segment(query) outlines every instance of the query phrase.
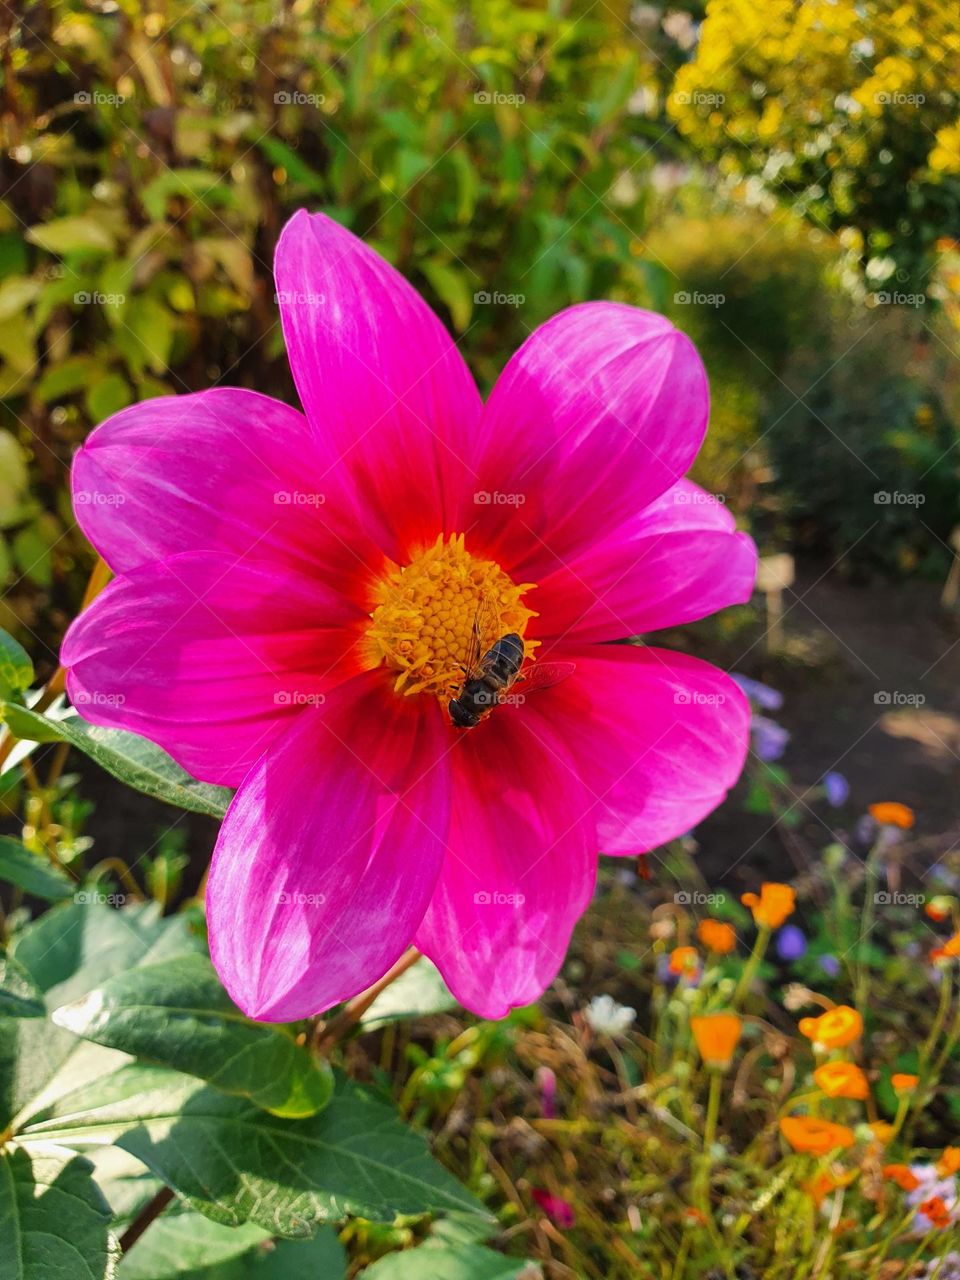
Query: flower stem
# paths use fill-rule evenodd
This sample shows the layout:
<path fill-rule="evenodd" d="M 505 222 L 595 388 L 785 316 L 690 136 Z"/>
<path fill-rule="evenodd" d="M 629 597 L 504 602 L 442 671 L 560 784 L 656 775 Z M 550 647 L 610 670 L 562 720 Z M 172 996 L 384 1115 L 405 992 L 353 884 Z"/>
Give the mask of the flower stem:
<path fill-rule="evenodd" d="M 318 1053 L 326 1052 L 337 1041 L 350 1031 L 360 1020 L 364 1014 L 382 992 L 421 958 L 421 953 L 414 947 L 410 947 L 383 977 L 366 990 L 350 1000 L 340 1012 L 326 1024 L 321 1024 L 313 1041 L 313 1050 Z"/>
<path fill-rule="evenodd" d="M 748 993 L 766 950 L 772 929 L 767 925 L 763 925 L 759 927 L 753 949 L 743 970 L 730 1005 L 731 1010 L 736 1010 L 740 1002 Z"/>

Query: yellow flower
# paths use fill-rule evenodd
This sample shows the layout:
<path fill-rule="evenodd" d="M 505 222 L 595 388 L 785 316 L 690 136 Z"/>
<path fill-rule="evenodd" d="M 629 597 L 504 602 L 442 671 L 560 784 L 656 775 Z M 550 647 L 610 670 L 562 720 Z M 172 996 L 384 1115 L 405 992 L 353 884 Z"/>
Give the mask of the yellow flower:
<path fill-rule="evenodd" d="M 814 1080 L 818 1088 L 829 1097 L 862 1100 L 866 1099 L 869 1093 L 867 1078 L 861 1068 L 852 1063 L 841 1061 L 823 1063 L 814 1073 Z"/>
<path fill-rule="evenodd" d="M 868 811 L 879 825 L 885 825 L 894 826 L 904 830 L 912 829 L 915 819 L 914 811 L 908 807 L 898 802 L 881 802 L 870 805 Z"/>
<path fill-rule="evenodd" d="M 730 924 L 712 919 L 705 919 L 698 924 L 697 933 L 698 939 L 708 950 L 717 954 L 727 954 L 734 950 L 736 939 L 736 933 Z"/>
<path fill-rule="evenodd" d="M 859 1038 L 863 1030 L 862 1016 L 855 1009 L 841 1004 L 818 1016 L 801 1019 L 799 1029 L 802 1034 L 812 1041 L 827 1048 L 843 1048 Z"/>
<path fill-rule="evenodd" d="M 919 1082 L 919 1078 L 916 1074 L 900 1073 L 894 1073 L 891 1077 L 891 1084 L 895 1092 L 900 1093 L 907 1093 L 914 1090 Z"/>
<path fill-rule="evenodd" d="M 837 1148 L 848 1148 L 854 1144 L 855 1138 L 853 1131 L 847 1126 L 830 1122 L 812 1117 L 786 1117 L 780 1120 L 780 1128 L 783 1135 L 796 1152 L 825 1156 Z"/>
<path fill-rule="evenodd" d="M 766 882 L 761 885 L 760 895 L 749 893 L 742 895 L 741 902 L 750 908 L 755 922 L 758 926 L 776 929 L 795 911 L 795 890 L 788 885 L 772 882 Z"/>
<path fill-rule="evenodd" d="M 885 1121 L 874 1121 L 869 1123 L 868 1128 L 872 1131 L 873 1135 L 874 1141 L 881 1146 L 885 1146 L 892 1140 L 895 1135 L 895 1126 Z"/>
<path fill-rule="evenodd" d="M 699 961 L 698 953 L 693 946 L 681 946 L 674 949 L 670 954 L 669 963 L 670 972 L 678 975 L 692 972 L 697 969 Z"/>
<path fill-rule="evenodd" d="M 706 1065 L 728 1069 L 742 1032 L 742 1021 L 737 1015 L 730 1013 L 718 1013 L 710 1015 L 696 1016 L 691 1018 L 691 1030 L 700 1053 Z"/>

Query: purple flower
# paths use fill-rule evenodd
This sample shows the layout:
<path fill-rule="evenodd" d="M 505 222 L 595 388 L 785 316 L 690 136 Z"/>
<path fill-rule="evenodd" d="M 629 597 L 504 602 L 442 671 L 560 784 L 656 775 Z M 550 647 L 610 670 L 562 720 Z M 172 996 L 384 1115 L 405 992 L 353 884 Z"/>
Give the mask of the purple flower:
<path fill-rule="evenodd" d="M 779 759 L 783 754 L 790 739 L 790 732 L 766 716 L 753 715 L 751 719 L 751 729 L 753 741 L 753 748 L 757 756 L 766 763 L 771 763 Z"/>
<path fill-rule="evenodd" d="M 803 956 L 807 948 L 806 938 L 801 929 L 796 925 L 790 924 L 784 926 L 778 933 L 776 939 L 776 952 L 783 961 L 795 961 Z"/>
<path fill-rule="evenodd" d="M 739 673 L 731 673 L 731 677 L 740 687 L 753 704 L 764 710 L 773 711 L 781 710 L 783 703 L 783 695 L 773 688 Z"/>
<path fill-rule="evenodd" d="M 827 799 L 832 807 L 839 808 L 843 806 L 849 797 L 850 791 L 849 783 L 843 774 L 835 771 L 830 771 L 824 775 L 823 782 Z"/>
<path fill-rule="evenodd" d="M 540 1088 L 541 1106 L 542 1114 L 545 1119 L 551 1120 L 556 1118 L 556 1075 L 550 1067 L 540 1067 L 535 1076 Z"/>
<path fill-rule="evenodd" d="M 819 963 L 822 970 L 830 977 L 835 977 L 839 974 L 840 968 L 840 963 L 836 956 L 828 953 L 823 955 L 819 958 Z"/>

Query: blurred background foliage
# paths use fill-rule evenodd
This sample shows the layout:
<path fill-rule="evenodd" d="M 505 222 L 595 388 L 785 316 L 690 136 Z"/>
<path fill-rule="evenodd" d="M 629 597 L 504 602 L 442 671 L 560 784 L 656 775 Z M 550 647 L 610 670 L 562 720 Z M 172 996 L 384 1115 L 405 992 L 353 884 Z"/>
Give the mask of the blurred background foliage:
<path fill-rule="evenodd" d="M 0 584 L 0 623 L 28 639 L 42 677 L 53 667 L 60 634 L 78 604 L 91 556 L 71 517 L 66 480 L 73 451 L 95 423 L 134 400 L 230 383 L 292 398 L 270 274 L 272 249 L 284 220 L 300 205 L 328 211 L 369 240 L 422 290 L 450 326 L 485 389 L 515 345 L 552 312 L 588 297 L 618 298 L 665 311 L 698 342 L 712 374 L 713 429 L 696 476 L 730 502 L 768 548 L 805 547 L 865 571 L 942 573 L 958 512 L 956 342 L 959 289 L 960 161 L 957 22 L 952 3 L 879 4 L 836 0 L 719 0 L 679 8 L 581 0 L 368 2 L 125 0 L 30 1 L 0 10 Z M 877 507 L 876 492 L 914 486 L 925 493 L 924 511 Z"/>

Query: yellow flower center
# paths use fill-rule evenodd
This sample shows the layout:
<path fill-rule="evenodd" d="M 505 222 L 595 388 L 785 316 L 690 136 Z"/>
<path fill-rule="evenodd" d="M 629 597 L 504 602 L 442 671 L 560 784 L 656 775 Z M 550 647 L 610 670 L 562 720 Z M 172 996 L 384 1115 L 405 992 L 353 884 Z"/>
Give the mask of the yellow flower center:
<path fill-rule="evenodd" d="M 366 634 L 367 654 L 371 668 L 381 664 L 398 673 L 393 687 L 404 694 L 430 693 L 445 701 L 456 696 L 462 687 L 469 664 L 478 660 L 502 637 L 513 632 L 523 637 L 530 618 L 537 615 L 520 600 L 535 584 L 515 584 L 496 562 L 472 556 L 465 548 L 463 534 L 442 537 L 404 566 L 392 566 L 375 584 L 373 594 L 375 605 Z M 538 641 L 524 640 L 525 656 L 529 658 Z"/>

